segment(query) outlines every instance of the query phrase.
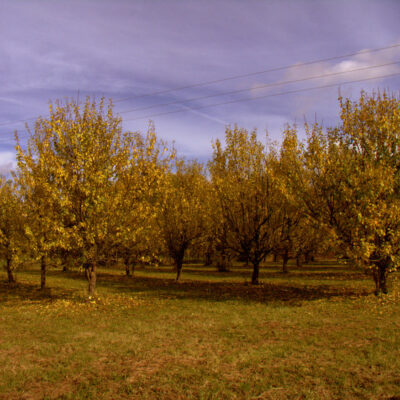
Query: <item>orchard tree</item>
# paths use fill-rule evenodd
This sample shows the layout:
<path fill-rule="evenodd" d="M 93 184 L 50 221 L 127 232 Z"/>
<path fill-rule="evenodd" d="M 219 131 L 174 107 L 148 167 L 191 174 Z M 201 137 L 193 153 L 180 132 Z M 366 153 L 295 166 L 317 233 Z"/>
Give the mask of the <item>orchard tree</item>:
<path fill-rule="evenodd" d="M 212 219 L 213 223 L 212 222 L 210 233 L 211 231 L 210 239 L 212 239 L 215 264 L 219 272 L 225 272 L 229 271 L 231 261 L 236 254 L 230 249 L 228 241 L 227 241 L 229 233 L 228 232 L 228 227 L 222 217 L 220 207 L 213 207 L 211 210 Z"/>
<path fill-rule="evenodd" d="M 126 166 L 122 168 L 115 183 L 118 195 L 115 201 L 110 205 L 111 209 L 110 216 L 114 221 L 113 230 L 108 237 L 111 252 L 122 258 L 126 268 L 126 274 L 130 277 L 137 262 L 151 262 L 159 257 L 160 250 L 157 244 L 162 240 L 160 231 L 157 224 L 158 209 L 162 195 L 162 191 L 170 165 L 175 156 L 175 152 L 168 150 L 165 144 L 157 139 L 153 124 L 151 124 L 145 137 L 138 133 L 132 135 L 131 139 L 129 160 Z"/>
<path fill-rule="evenodd" d="M 35 124 L 35 128 L 33 132 L 27 128 L 29 134 L 27 148 L 23 149 L 16 133 L 17 167 L 15 175 L 15 180 L 18 190 L 18 195 L 22 202 L 26 218 L 25 232 L 29 245 L 29 252 L 40 262 L 41 274 L 40 284 L 43 291 L 46 286 L 46 275 L 51 255 L 56 251 L 63 248 L 68 248 L 68 243 L 66 230 L 62 220 L 68 211 L 63 207 L 63 200 L 57 185 L 57 178 L 60 171 L 55 153 L 53 149 L 53 131 L 45 128 L 49 122 L 39 117 Z"/>
<path fill-rule="evenodd" d="M 175 163 L 175 170 L 168 172 L 163 190 L 158 219 L 159 228 L 168 254 L 174 262 L 176 270 L 176 280 L 178 281 L 181 274 L 185 253 L 191 247 L 204 240 L 209 230 L 210 219 L 208 214 L 209 208 L 209 195 L 208 186 L 202 165 L 196 162 L 187 162 L 177 159 Z"/>
<path fill-rule="evenodd" d="M 303 200 L 308 198 L 305 194 L 311 187 L 305 183 L 307 171 L 304 166 L 302 155 L 304 151 L 303 143 L 299 142 L 297 134 L 297 127 L 288 125 L 283 132 L 283 140 L 279 154 L 279 158 L 275 164 L 276 172 L 279 177 L 282 190 L 281 204 L 280 208 L 281 222 L 280 235 L 274 250 L 274 254 L 280 254 L 283 263 L 282 271 L 287 273 L 287 263 L 290 258 L 296 258 L 296 262 L 297 266 L 301 266 L 302 258 L 309 262 L 311 256 L 319 251 L 324 251 L 331 247 L 333 238 L 329 230 L 325 225 L 310 217 L 309 210 Z M 317 211 L 319 207 L 315 207 Z"/>
<path fill-rule="evenodd" d="M 115 232 L 115 224 L 121 223 L 111 215 L 113 210 L 112 205 L 119 202 L 120 191 L 116 183 L 120 173 L 129 167 L 134 140 L 132 132 L 122 133 L 121 119 L 113 114 L 112 102 L 106 107 L 102 98 L 98 104 L 88 99 L 82 106 L 76 102 L 58 103 L 50 106 L 50 115 L 47 119 L 39 118 L 31 135 L 27 151 L 17 144 L 20 185 L 26 196 L 26 203 L 32 204 L 31 217 L 33 221 L 31 230 L 36 240 L 37 251 L 44 257 L 49 255 L 54 248 L 70 249 L 81 254 L 82 262 L 89 284 L 89 295 L 94 295 L 98 264 L 105 252 L 108 235 Z"/>
<path fill-rule="evenodd" d="M 9 283 L 16 283 L 14 272 L 21 256 L 22 250 L 26 246 L 23 228 L 24 228 L 24 214 L 22 204 L 15 190 L 13 182 L 0 177 L 0 253 L 2 258 L 6 262 L 5 267 L 7 274 Z"/>
<path fill-rule="evenodd" d="M 209 168 L 216 197 L 216 204 L 219 208 L 225 233 L 224 242 L 225 248 L 253 264 L 252 284 L 258 284 L 260 262 L 275 248 L 281 223 L 280 216 L 280 201 L 282 189 L 279 182 L 279 178 L 275 173 L 273 164 L 276 160 L 275 152 L 267 149 L 258 139 L 255 131 L 250 133 L 236 126 L 232 129 L 228 127 L 225 133 L 225 148 L 218 139 L 213 146 L 213 158 L 209 164 Z"/>
<path fill-rule="evenodd" d="M 281 197 L 279 210 L 280 220 L 280 227 L 278 231 L 279 236 L 274 249 L 273 253 L 281 255 L 282 261 L 282 272 L 287 274 L 288 270 L 287 265 L 289 258 L 295 257 L 298 259 L 301 252 L 301 243 L 308 232 L 303 230 L 302 223 L 306 216 L 304 208 L 296 192 L 292 190 L 291 180 L 293 170 L 301 172 L 301 146 L 298 141 L 296 127 L 292 128 L 288 125 L 285 130 L 282 144 L 280 148 L 279 156 L 274 163 L 276 176 L 278 176 L 281 188 Z"/>
<path fill-rule="evenodd" d="M 205 239 L 202 243 L 202 253 L 205 259 L 205 266 L 214 264 L 219 272 L 227 272 L 229 269 L 231 261 L 235 254 L 230 250 L 227 244 L 227 231 L 228 229 L 224 221 L 221 208 L 218 205 L 218 199 L 212 183 L 209 179 L 205 182 L 208 187 L 208 213 L 210 220 L 209 228 L 206 234 Z"/>
<path fill-rule="evenodd" d="M 335 236 L 330 228 L 325 224 L 323 224 L 316 220 L 307 216 L 301 220 L 298 230 L 299 235 L 296 235 L 294 247 L 296 251 L 295 253 L 297 266 L 301 266 L 303 261 L 307 264 L 314 260 L 314 257 L 318 254 L 337 253 L 337 244 L 335 238 Z"/>
<path fill-rule="evenodd" d="M 325 134 L 317 124 L 309 130 L 308 145 L 304 155 L 304 161 L 308 176 L 306 184 L 310 187 L 304 193 L 303 199 L 311 214 L 325 223 L 333 229 L 339 242 L 346 252 L 348 257 L 373 269 L 376 283 L 376 293 L 387 292 L 387 274 L 397 268 L 400 262 L 400 107 L 399 100 L 384 93 L 369 96 L 362 92 L 360 99 L 356 102 L 340 99 L 341 115 L 341 123 L 336 129 L 329 129 Z"/>

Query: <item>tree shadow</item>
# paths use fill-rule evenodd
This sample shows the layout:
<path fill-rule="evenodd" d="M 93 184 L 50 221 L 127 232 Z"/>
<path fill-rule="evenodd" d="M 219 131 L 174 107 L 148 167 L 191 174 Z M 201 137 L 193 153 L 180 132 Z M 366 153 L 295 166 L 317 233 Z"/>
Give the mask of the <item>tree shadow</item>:
<path fill-rule="evenodd" d="M 289 269 L 287 273 L 283 273 L 278 267 L 261 268 L 260 275 L 261 279 L 266 279 L 297 278 L 303 280 L 354 280 L 364 280 L 368 278 L 364 272 L 353 269 L 339 269 L 327 270 L 326 268 L 304 269 L 300 267 L 292 268 L 289 265 Z M 193 268 L 188 268 L 183 270 L 183 274 L 187 273 L 191 275 L 201 276 L 205 275 L 216 278 L 241 278 L 244 280 L 250 280 L 252 271 L 240 269 L 232 270 L 232 269 L 226 272 L 212 271 L 206 271 L 208 272 Z M 162 274 L 170 274 L 171 270 L 157 271 Z"/>
<path fill-rule="evenodd" d="M 295 265 L 288 265 L 289 273 L 282 273 L 282 265 L 269 263 L 260 267 L 260 278 L 263 279 L 295 277 L 303 279 L 316 280 L 316 279 L 363 280 L 366 278 L 364 272 L 357 268 L 351 266 L 341 265 L 328 265 L 318 264 L 312 265 L 310 264 L 299 267 Z M 240 278 L 244 280 L 250 280 L 252 273 L 252 266 L 232 266 L 226 271 L 221 272 L 211 266 L 206 266 L 199 264 L 190 264 L 183 267 L 183 274 L 214 278 Z M 174 270 L 172 266 L 148 267 L 138 266 L 136 270 L 145 272 L 155 272 L 160 275 L 170 275 Z"/>
<path fill-rule="evenodd" d="M 159 298 L 194 299 L 200 299 L 212 301 L 228 301 L 237 300 L 243 302 L 250 302 L 267 303 L 280 302 L 296 304 L 306 301 L 324 299 L 358 297 L 369 295 L 374 291 L 362 288 L 351 288 L 339 287 L 331 285 L 296 285 L 289 282 L 284 284 L 269 282 L 265 282 L 258 285 L 251 285 L 238 282 L 217 282 L 184 280 L 178 283 L 173 279 L 158 278 L 150 277 L 133 277 L 115 276 L 107 274 L 99 274 L 99 285 L 123 293 L 131 293 L 138 292 Z"/>
<path fill-rule="evenodd" d="M 310 285 L 292 282 L 288 279 L 284 282 L 263 282 L 259 285 L 250 285 L 242 282 L 210 281 L 191 280 L 187 279 L 177 282 L 172 278 L 161 278 L 141 276 L 129 277 L 113 273 L 98 272 L 98 288 L 104 287 L 116 293 L 132 294 L 137 293 L 153 298 L 198 299 L 209 301 L 235 301 L 257 303 L 283 303 L 298 305 L 305 301 L 324 299 L 358 297 L 370 295 L 373 289 L 340 287 L 333 285 Z M 14 299 L 44 302 L 51 302 L 60 299 L 69 299 L 76 298 L 77 292 L 82 293 L 81 289 L 64 288 L 59 286 L 49 288 L 44 291 L 39 290 L 38 285 L 27 283 L 19 283 L 14 286 L 0 281 L 0 303 L 10 301 Z M 77 271 L 62 272 L 57 270 L 48 272 L 49 276 L 61 277 L 67 280 L 85 280 L 83 274 Z M 309 279 L 321 279 L 320 274 L 309 274 Z M 24 271 L 32 275 L 38 275 L 40 271 Z M 276 276 L 273 272 L 261 278 L 270 278 Z M 279 273 L 279 278 L 289 276 Z M 170 268 L 167 272 L 171 272 Z M 358 274 L 355 278 L 359 278 Z"/>
<path fill-rule="evenodd" d="M 15 300 L 35 302 L 53 302 L 62 299 L 71 299 L 78 290 L 66 289 L 58 287 L 49 287 L 42 290 L 40 288 L 37 284 L 23 282 L 19 282 L 12 284 L 4 281 L 0 281 L 0 303 L 6 303 L 15 301 Z"/>

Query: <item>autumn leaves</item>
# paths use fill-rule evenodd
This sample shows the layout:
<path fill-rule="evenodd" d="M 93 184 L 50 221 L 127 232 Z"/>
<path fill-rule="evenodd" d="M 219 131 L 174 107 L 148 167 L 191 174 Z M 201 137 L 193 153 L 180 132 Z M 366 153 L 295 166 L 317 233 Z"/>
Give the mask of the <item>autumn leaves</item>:
<path fill-rule="evenodd" d="M 120 118 L 114 115 L 112 106 L 88 100 L 83 106 L 75 103 L 56 104 L 50 108 L 50 117 L 38 119 L 25 148 L 17 139 L 17 166 L 12 182 L 1 181 L 0 244 L 11 282 L 21 252 L 40 261 L 42 289 L 46 284 L 46 274 L 51 258 L 60 257 L 85 270 L 89 285 L 89 294 L 94 295 L 98 265 L 124 260 L 130 274 L 136 262 L 158 262 L 165 258 L 174 262 L 179 280 L 185 256 L 189 250 L 214 261 L 239 258 L 253 265 L 252 284 L 258 284 L 260 264 L 271 254 L 279 254 L 287 271 L 287 259 L 295 257 L 300 261 L 314 251 L 344 253 L 355 261 L 377 271 L 377 291 L 386 291 L 386 275 L 399 264 L 400 237 L 399 132 L 400 120 L 399 101 L 385 94 L 370 96 L 362 94 L 358 102 L 340 99 L 341 123 L 338 127 L 324 130 L 317 124 L 306 128 L 308 135 L 304 144 L 298 140 L 296 126 L 286 126 L 280 148 L 257 135 L 235 126 L 226 128 L 225 143 L 215 141 L 211 160 L 206 166 L 178 158 L 173 150 L 157 139 L 152 125 L 146 135 L 122 131 Z"/>

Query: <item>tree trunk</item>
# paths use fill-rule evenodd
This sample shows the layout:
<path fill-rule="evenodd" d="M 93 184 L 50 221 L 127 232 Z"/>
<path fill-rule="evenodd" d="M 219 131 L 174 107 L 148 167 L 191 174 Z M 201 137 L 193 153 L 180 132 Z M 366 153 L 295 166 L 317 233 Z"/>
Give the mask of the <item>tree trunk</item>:
<path fill-rule="evenodd" d="M 387 275 L 386 268 L 380 268 L 379 271 L 378 276 L 379 288 L 382 293 L 387 294 L 388 292 L 386 282 L 387 284 Z"/>
<path fill-rule="evenodd" d="M 130 277 L 133 276 L 135 268 L 135 263 L 127 263 L 129 264 L 125 264 L 125 266 L 126 276 Z"/>
<path fill-rule="evenodd" d="M 127 256 L 128 257 L 124 257 L 124 262 L 125 266 L 126 276 L 131 277 L 134 271 L 134 264 L 131 263 L 131 257 Z"/>
<path fill-rule="evenodd" d="M 296 256 L 296 266 L 298 267 L 302 267 L 302 255 L 300 254 Z"/>
<path fill-rule="evenodd" d="M 6 268 L 8 277 L 8 283 L 12 284 L 16 282 L 16 280 L 12 269 L 11 262 L 12 261 L 11 258 L 7 258 Z"/>
<path fill-rule="evenodd" d="M 308 264 L 311 262 L 311 254 L 310 252 L 306 252 L 305 255 L 305 263 Z"/>
<path fill-rule="evenodd" d="M 283 254 L 282 259 L 283 259 L 282 270 L 283 273 L 288 273 L 288 269 L 287 266 L 289 258 L 288 252 L 287 251 Z"/>
<path fill-rule="evenodd" d="M 277 253 L 273 253 L 273 261 L 275 264 L 278 260 L 278 254 Z"/>
<path fill-rule="evenodd" d="M 176 280 L 178 283 L 181 274 L 182 268 L 183 263 L 182 260 L 178 260 L 177 262 L 176 260 L 176 270 L 177 274 L 176 276 Z"/>
<path fill-rule="evenodd" d="M 181 245 L 178 251 L 177 250 L 174 254 L 173 260 L 174 259 L 177 276 L 176 274 L 176 280 L 178 283 L 181 274 L 183 263 L 184 258 L 186 249 L 187 249 L 187 245 Z"/>
<path fill-rule="evenodd" d="M 89 273 L 89 268 L 90 264 L 85 262 L 84 264 L 83 262 L 84 274 L 85 272 L 85 277 L 89 283 L 90 278 Z"/>
<path fill-rule="evenodd" d="M 205 254 L 205 259 L 204 266 L 210 266 L 212 263 L 212 250 L 208 249 Z"/>
<path fill-rule="evenodd" d="M 42 256 L 41 259 L 41 290 L 44 290 L 46 286 L 46 271 L 47 267 L 46 260 L 45 256 Z"/>
<path fill-rule="evenodd" d="M 96 284 L 96 277 L 97 279 L 96 272 L 96 264 L 95 262 L 91 262 L 87 267 L 88 288 L 89 297 L 90 296 L 94 296 L 95 292 Z"/>
<path fill-rule="evenodd" d="M 218 254 L 217 259 L 216 267 L 217 267 L 218 272 L 227 272 L 229 271 L 228 264 L 227 256 L 226 255 L 221 253 L 222 254 Z"/>
<path fill-rule="evenodd" d="M 381 293 L 386 294 L 388 293 L 387 286 L 387 277 L 388 263 L 384 261 L 375 264 L 375 268 L 373 270 L 373 275 L 376 287 L 375 295 L 379 295 Z"/>
<path fill-rule="evenodd" d="M 259 262 L 253 262 L 253 266 L 252 281 L 251 283 L 254 285 L 258 285 L 259 283 Z"/>

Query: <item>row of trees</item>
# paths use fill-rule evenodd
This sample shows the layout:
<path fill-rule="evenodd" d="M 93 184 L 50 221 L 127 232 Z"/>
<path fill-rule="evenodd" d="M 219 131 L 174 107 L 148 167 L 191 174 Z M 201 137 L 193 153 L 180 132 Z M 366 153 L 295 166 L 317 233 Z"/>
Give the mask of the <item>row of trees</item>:
<path fill-rule="evenodd" d="M 399 265 L 400 249 L 400 102 L 386 93 L 369 96 L 363 93 L 357 102 L 340 99 L 341 122 L 336 128 L 322 129 L 321 125 L 306 126 L 307 140 L 300 143 L 296 126 L 287 126 L 283 133 L 283 141 L 279 147 L 237 126 L 226 128 L 225 144 L 217 140 L 213 145 L 213 155 L 207 165 L 177 158 L 175 151 L 157 139 L 152 124 L 146 135 L 122 131 L 120 117 L 113 115 L 113 106 L 88 100 L 83 106 L 73 102 L 51 106 L 49 118 L 39 118 L 24 149 L 16 134 L 17 168 L 11 180 L 2 179 L 0 187 L 0 245 L 10 283 L 14 280 L 14 271 L 22 258 L 29 256 L 41 262 L 41 288 L 45 287 L 47 269 L 55 258 L 60 258 L 66 267 L 72 262 L 85 270 L 91 296 L 95 292 L 97 266 L 107 261 L 123 260 L 129 275 L 138 261 L 156 262 L 166 257 L 174 261 L 178 280 L 187 250 L 195 251 L 223 266 L 234 256 L 253 265 L 252 284 L 258 284 L 260 263 L 270 254 L 279 254 L 283 260 L 283 271 L 287 270 L 287 262 L 290 257 L 308 257 L 312 252 L 333 249 L 374 272 L 377 292 L 386 292 L 386 276 Z"/>

